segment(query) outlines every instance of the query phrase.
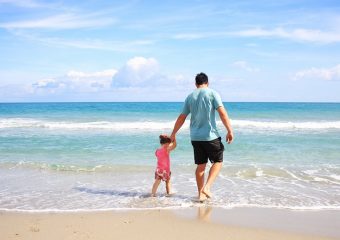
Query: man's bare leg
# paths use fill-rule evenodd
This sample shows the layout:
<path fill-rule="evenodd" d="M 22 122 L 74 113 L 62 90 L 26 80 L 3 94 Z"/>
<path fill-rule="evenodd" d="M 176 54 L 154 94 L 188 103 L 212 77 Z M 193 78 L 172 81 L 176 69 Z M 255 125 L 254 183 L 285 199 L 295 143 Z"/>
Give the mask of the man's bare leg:
<path fill-rule="evenodd" d="M 215 180 L 220 171 L 222 166 L 222 162 L 215 162 L 211 167 L 209 171 L 209 173 L 206 184 L 205 185 L 202 190 L 202 194 L 203 192 L 208 198 L 212 197 L 211 190 L 210 192 L 211 186 Z"/>
<path fill-rule="evenodd" d="M 199 201 L 203 201 L 207 198 L 206 197 L 202 192 L 204 185 L 204 176 L 206 164 L 198 164 L 196 170 L 196 180 L 198 191 L 198 197 Z"/>

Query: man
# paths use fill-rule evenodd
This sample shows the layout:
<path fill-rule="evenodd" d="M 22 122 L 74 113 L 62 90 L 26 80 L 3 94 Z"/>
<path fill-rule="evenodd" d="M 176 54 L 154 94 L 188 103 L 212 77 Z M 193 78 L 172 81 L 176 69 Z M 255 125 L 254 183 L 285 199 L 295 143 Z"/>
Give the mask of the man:
<path fill-rule="evenodd" d="M 201 202 L 212 196 L 210 189 L 222 166 L 224 146 L 221 141 L 221 138 L 217 130 L 216 124 L 215 113 L 217 111 L 223 124 L 227 130 L 226 140 L 229 145 L 233 140 L 233 133 L 228 115 L 223 105 L 221 98 L 217 92 L 209 88 L 209 84 L 207 75 L 203 73 L 198 73 L 195 79 L 197 89 L 192 92 L 186 99 L 182 113 L 178 116 L 171 135 L 171 139 L 175 141 L 176 134 L 185 122 L 187 116 L 191 113 L 190 126 L 190 135 L 194 153 L 195 164 L 197 164 L 196 173 L 196 180 L 198 191 L 198 198 Z M 212 164 L 206 183 L 204 185 L 205 179 L 205 170 L 208 158 Z"/>

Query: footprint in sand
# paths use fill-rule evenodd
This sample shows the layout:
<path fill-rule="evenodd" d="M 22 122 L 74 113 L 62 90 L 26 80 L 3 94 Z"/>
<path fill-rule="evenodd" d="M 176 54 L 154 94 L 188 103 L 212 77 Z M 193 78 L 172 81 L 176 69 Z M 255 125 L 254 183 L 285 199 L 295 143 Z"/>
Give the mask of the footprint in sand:
<path fill-rule="evenodd" d="M 38 232 L 41 230 L 36 226 L 31 226 L 30 229 L 31 232 Z"/>

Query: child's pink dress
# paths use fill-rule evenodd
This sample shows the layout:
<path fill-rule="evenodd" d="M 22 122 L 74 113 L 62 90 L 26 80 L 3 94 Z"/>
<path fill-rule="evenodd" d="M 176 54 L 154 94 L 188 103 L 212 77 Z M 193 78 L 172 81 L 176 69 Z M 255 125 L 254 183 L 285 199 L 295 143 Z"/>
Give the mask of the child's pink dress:
<path fill-rule="evenodd" d="M 157 167 L 155 173 L 155 179 L 159 179 L 165 181 L 170 180 L 171 173 L 170 168 L 170 159 L 169 154 L 166 149 L 167 148 L 162 147 L 158 149 L 157 149 L 155 153 L 155 154 L 157 158 Z"/>

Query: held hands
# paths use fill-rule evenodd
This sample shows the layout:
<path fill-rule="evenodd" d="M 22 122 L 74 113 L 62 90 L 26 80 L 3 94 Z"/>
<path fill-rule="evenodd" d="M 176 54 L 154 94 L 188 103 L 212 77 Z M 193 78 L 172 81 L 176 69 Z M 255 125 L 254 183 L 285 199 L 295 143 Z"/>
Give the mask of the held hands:
<path fill-rule="evenodd" d="M 172 142 L 175 142 L 176 141 L 176 137 L 175 134 L 171 134 L 170 138 Z"/>
<path fill-rule="evenodd" d="M 228 132 L 226 136 L 226 142 L 229 144 L 233 143 L 232 142 L 234 137 L 232 132 Z"/>

